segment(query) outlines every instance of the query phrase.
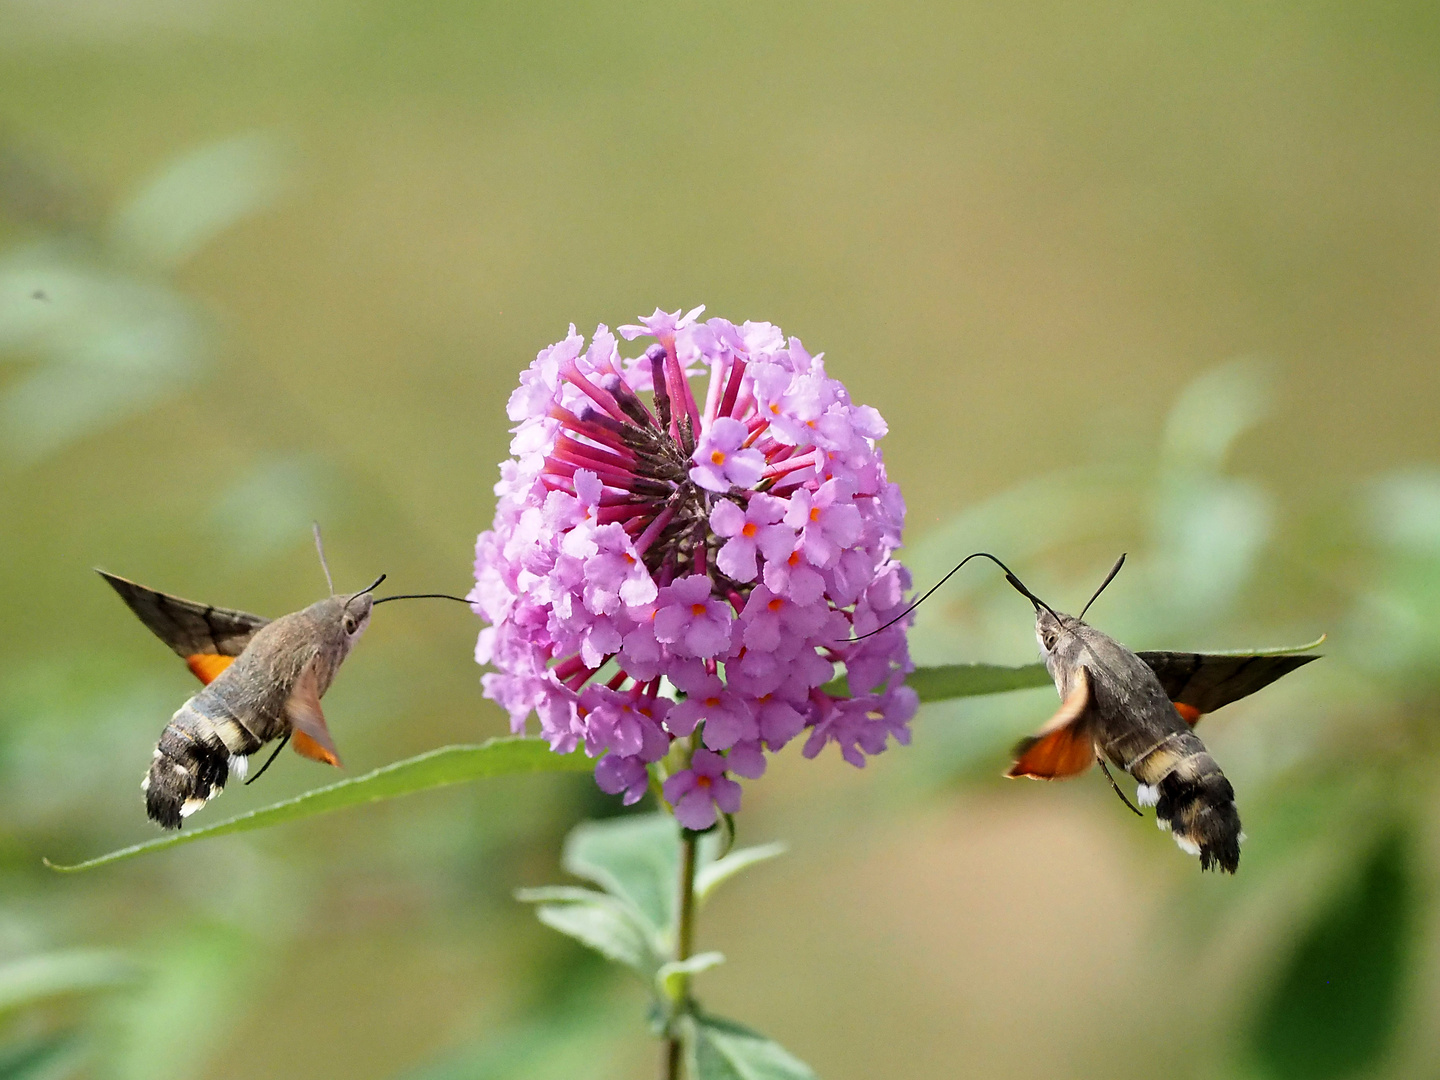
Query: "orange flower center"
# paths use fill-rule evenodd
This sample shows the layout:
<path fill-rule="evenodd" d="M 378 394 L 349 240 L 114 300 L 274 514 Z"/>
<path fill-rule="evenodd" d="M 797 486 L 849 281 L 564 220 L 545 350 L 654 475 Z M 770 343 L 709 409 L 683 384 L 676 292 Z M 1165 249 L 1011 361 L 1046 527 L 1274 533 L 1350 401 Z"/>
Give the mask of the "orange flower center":
<path fill-rule="evenodd" d="M 741 534 L 747 538 L 752 538 L 758 533 L 758 526 L 752 522 L 748 522 L 742 527 Z"/>
<path fill-rule="evenodd" d="M 696 603 L 692 605 L 692 614 L 697 617 L 702 616 L 706 613 L 706 605 L 702 603 Z"/>
<path fill-rule="evenodd" d="M 718 450 L 712 451 L 711 458 L 712 462 L 717 465 L 723 465 L 726 459 L 725 453 Z"/>
<path fill-rule="evenodd" d="M 784 606 L 784 600 L 780 597 L 774 597 L 767 604 L 768 609 L 772 612 L 777 612 Z"/>

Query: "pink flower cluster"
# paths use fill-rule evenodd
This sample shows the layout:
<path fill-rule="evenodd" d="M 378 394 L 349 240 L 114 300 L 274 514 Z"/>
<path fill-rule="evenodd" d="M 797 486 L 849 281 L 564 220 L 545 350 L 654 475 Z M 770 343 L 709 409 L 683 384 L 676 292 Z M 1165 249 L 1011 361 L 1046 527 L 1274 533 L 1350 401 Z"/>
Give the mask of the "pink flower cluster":
<path fill-rule="evenodd" d="M 910 576 L 891 556 L 900 543 L 905 506 L 874 445 L 887 429 L 876 409 L 852 404 L 845 389 L 800 343 L 769 323 L 697 322 L 698 308 L 684 316 L 661 312 L 619 331 L 628 340 L 647 335 L 656 341 L 638 359 L 621 359 L 614 335 L 601 324 L 588 347 L 572 326 L 566 339 L 540 352 L 509 400 L 513 458 L 502 464 L 494 526 L 478 537 L 473 605 L 492 625 L 481 632 L 476 656 L 498 670 L 482 677 L 486 695 L 506 707 L 518 734 L 535 711 L 544 737 L 558 753 L 585 747 L 602 789 L 636 802 L 656 776 L 682 825 L 701 830 L 740 805 L 739 778 L 759 778 L 771 753 L 808 731 L 803 754 L 811 758 L 830 742 L 856 767 L 885 749 L 890 736 L 905 744 L 918 699 L 903 683 L 910 669 L 905 621 L 856 642 L 902 612 Z M 709 372 L 703 404 L 691 393 L 690 378 Z M 833 685 L 839 664 L 847 677 L 844 691 Z"/>

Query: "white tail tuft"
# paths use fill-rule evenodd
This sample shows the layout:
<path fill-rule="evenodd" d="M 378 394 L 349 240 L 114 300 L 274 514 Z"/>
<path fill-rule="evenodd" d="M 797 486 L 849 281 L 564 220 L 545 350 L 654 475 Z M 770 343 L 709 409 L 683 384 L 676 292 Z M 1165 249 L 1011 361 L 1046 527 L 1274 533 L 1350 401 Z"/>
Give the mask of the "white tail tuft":
<path fill-rule="evenodd" d="M 1172 835 L 1178 847 L 1187 854 L 1194 856 L 1199 856 L 1201 852 L 1199 845 L 1182 834 L 1176 833 Z"/>

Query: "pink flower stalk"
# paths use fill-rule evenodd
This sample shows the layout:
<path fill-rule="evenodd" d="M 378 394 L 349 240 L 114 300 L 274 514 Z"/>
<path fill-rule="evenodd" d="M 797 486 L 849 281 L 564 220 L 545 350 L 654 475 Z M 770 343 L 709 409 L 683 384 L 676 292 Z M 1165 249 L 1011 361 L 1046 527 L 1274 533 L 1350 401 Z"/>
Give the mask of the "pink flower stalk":
<path fill-rule="evenodd" d="M 619 331 L 628 341 L 645 335 L 656 340 L 639 358 L 621 359 L 615 335 L 600 325 L 588 346 L 576 332 L 537 355 L 509 400 L 513 458 L 502 464 L 494 526 L 478 537 L 473 605 L 492 625 L 482 631 L 475 656 L 497 670 L 482 677 L 486 695 L 505 707 L 518 734 L 534 712 L 552 749 L 596 756 L 598 786 L 630 803 L 642 797 L 655 773 L 681 824 L 699 830 L 739 808 L 741 786 L 730 777 L 758 778 L 771 754 L 809 729 L 803 753 L 812 757 L 831 741 L 857 767 L 894 741 L 906 744 L 918 699 L 903 683 L 912 666 L 905 643 L 908 619 L 864 641 L 850 641 L 901 613 L 910 576 L 892 556 L 899 545 L 905 508 L 897 486 L 888 482 L 876 442 L 887 430 L 876 410 L 852 404 L 842 384 L 826 375 L 822 359 L 769 323 L 698 322 L 703 306 L 684 315 L 661 312 Z M 709 371 L 703 400 L 692 394 L 690 379 Z M 848 694 L 825 689 L 842 670 L 848 677 Z M 679 759 L 669 753 L 675 739 L 684 743 Z"/>

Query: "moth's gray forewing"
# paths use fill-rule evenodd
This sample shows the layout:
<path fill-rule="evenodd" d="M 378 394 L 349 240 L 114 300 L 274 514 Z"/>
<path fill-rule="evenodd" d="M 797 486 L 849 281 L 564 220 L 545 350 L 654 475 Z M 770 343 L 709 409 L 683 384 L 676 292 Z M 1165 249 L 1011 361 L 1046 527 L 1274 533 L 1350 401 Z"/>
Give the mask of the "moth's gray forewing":
<path fill-rule="evenodd" d="M 1295 655 L 1225 655 L 1167 652 L 1142 652 L 1135 654 L 1152 669 L 1172 702 L 1189 707 L 1199 714 L 1209 713 L 1253 693 L 1319 657 L 1315 654 Z"/>
<path fill-rule="evenodd" d="M 184 658 L 197 655 L 238 656 L 260 628 L 271 620 L 245 612 L 200 604 L 154 590 L 101 570 L 97 570 L 148 628 L 178 655 Z"/>

